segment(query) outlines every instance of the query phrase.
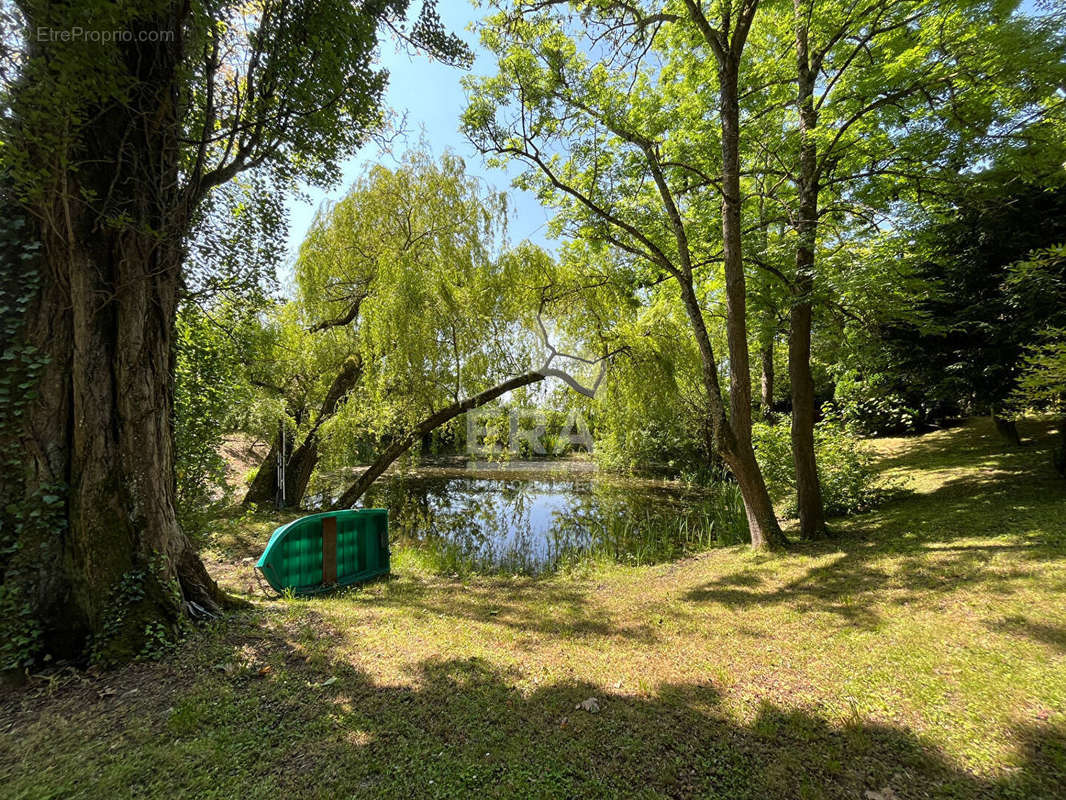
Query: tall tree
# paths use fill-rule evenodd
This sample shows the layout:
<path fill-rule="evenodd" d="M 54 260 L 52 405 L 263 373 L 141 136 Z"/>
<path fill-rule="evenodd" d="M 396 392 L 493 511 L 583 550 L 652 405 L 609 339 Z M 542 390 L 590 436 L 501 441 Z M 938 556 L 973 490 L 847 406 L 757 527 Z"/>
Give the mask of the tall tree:
<path fill-rule="evenodd" d="M 521 258 L 506 246 L 507 202 L 466 174 L 462 160 L 449 154 L 436 161 L 424 148 L 406 154 L 397 168 L 374 165 L 358 178 L 346 197 L 319 213 L 301 248 L 295 271 L 297 297 L 273 316 L 276 340 L 264 360 L 274 374 L 256 379 L 267 395 L 284 397 L 293 449 L 287 454 L 285 503 L 300 504 L 318 459 L 323 433 L 348 428 L 350 440 L 367 441 L 404 430 L 440 407 L 460 401 L 464 392 L 479 392 L 499 377 L 522 371 L 524 339 L 510 327 L 528 320 L 538 298 L 524 287 L 533 283 L 545 258 L 531 249 Z M 275 496 L 278 443 L 276 438 L 245 498 L 246 503 L 270 502 Z M 358 399 L 349 409 L 341 402 L 359 380 Z M 317 414 L 306 406 L 319 405 Z"/>
<path fill-rule="evenodd" d="M 791 294 L 788 361 L 792 407 L 792 445 L 802 537 L 814 539 L 824 534 L 824 514 L 814 450 L 815 390 L 811 366 L 812 324 L 818 302 L 840 303 L 843 298 L 827 296 L 819 276 L 820 242 L 827 242 L 829 250 L 852 246 L 874 222 L 891 220 L 893 197 L 906 184 L 926 192 L 1011 137 L 1012 129 L 1049 109 L 1061 80 L 1062 40 L 1052 23 L 1012 16 L 1018 4 L 981 1 L 943 3 L 936 0 L 878 0 L 842 6 L 834 0 L 795 0 L 790 4 L 769 4 L 753 37 L 753 55 L 761 69 L 751 93 L 762 98 L 751 111 L 770 135 L 760 138 L 760 149 L 750 157 L 754 169 L 767 169 L 766 147 L 774 148 L 771 174 L 785 177 L 788 191 L 776 193 L 794 233 L 794 267 L 786 277 Z M 867 202 L 870 187 L 888 187 L 871 208 Z M 789 58 L 782 57 L 781 39 L 791 39 Z"/>
<path fill-rule="evenodd" d="M 486 21 L 481 40 L 498 57 L 499 74 L 470 84 L 472 99 L 463 123 L 469 136 L 483 152 L 524 163 L 529 168 L 522 182 L 537 187 L 543 199 L 559 208 L 558 227 L 580 238 L 614 249 L 620 270 L 631 274 L 635 283 L 648 286 L 674 279 L 700 355 L 702 384 L 713 443 L 737 479 L 745 501 L 753 547 L 779 547 L 784 541 L 751 444 L 751 403 L 746 298 L 740 222 L 738 80 L 743 49 L 756 8 L 755 2 L 721 5 L 719 18 L 712 22 L 695 3 L 686 3 L 687 15 L 648 13 L 625 3 L 583 4 L 581 25 L 553 5 L 530 2 L 500 12 Z M 703 95 L 692 98 L 691 84 L 674 69 L 664 70 L 654 47 L 654 31 L 667 21 L 683 27 L 681 34 L 702 44 L 710 62 L 694 66 L 698 79 L 715 87 L 716 124 L 708 126 Z M 706 267 L 722 261 L 730 384 L 728 408 L 719 380 L 719 366 L 703 309 Z M 716 234 L 712 220 L 714 197 L 722 213 Z M 708 153 L 708 142 L 720 144 L 718 154 Z"/>
<path fill-rule="evenodd" d="M 713 54 L 717 69 L 721 157 L 719 187 L 721 193 L 723 269 L 725 280 L 730 383 L 730 411 L 724 455 L 741 487 L 750 524 L 759 527 L 766 543 L 778 544 L 783 540 L 751 442 L 752 422 L 751 377 L 748 338 L 746 280 L 744 270 L 741 177 L 741 125 L 740 102 L 741 66 L 748 38 L 760 0 L 721 3 L 716 19 L 706 14 L 700 0 L 683 0 L 687 15 Z M 753 546 L 758 541 L 753 529 Z M 715 428 L 725 428 L 721 422 Z"/>
<path fill-rule="evenodd" d="M 345 427 L 361 438 L 375 440 L 381 445 L 372 465 L 342 496 L 339 504 L 351 506 L 391 463 L 424 437 L 460 415 L 515 390 L 554 376 L 575 382 L 562 366 L 548 343 L 542 317 L 549 312 L 545 289 L 551 283 L 552 261 L 543 251 L 526 243 L 511 248 L 506 235 L 508 209 L 505 197 L 467 175 L 462 160 L 450 154 L 435 160 L 424 149 L 407 154 L 396 169 L 374 166 L 358 179 L 347 196 L 320 214 L 302 247 L 295 272 L 303 318 L 314 319 L 311 336 L 348 336 L 365 367 L 359 402 L 350 406 L 334 427 L 337 440 L 343 444 Z M 531 362 L 546 358 L 541 369 L 530 369 Z"/>
<path fill-rule="evenodd" d="M 443 32 L 430 2 L 409 31 L 403 27 L 406 0 L 353 4 L 344 0 L 304 0 L 247 5 L 153 0 L 75 4 L 33 0 L 20 4 L 27 32 L 19 61 L 5 92 L 3 159 L 12 192 L 32 220 L 41 243 L 37 289 L 18 335 L 49 358 L 16 440 L 26 457 L 23 469 L 3 479 L 19 483 L 23 519 L 37 497 L 61 508 L 50 531 L 23 525 L 2 561 L 4 603 L 28 611 L 38 635 L 14 660 L 25 663 L 45 652 L 68 657 L 90 654 L 100 663 L 130 658 L 155 634 L 173 635 L 183 616 L 211 614 L 228 604 L 177 523 L 174 506 L 173 397 L 174 327 L 187 244 L 211 192 L 244 171 L 259 171 L 284 188 L 297 178 L 323 183 L 333 180 L 338 159 L 357 148 L 380 123 L 379 103 L 386 76 L 372 67 L 380 24 L 448 59 L 466 59 L 465 48 Z M 71 29 L 122 33 L 111 37 L 62 36 Z"/>

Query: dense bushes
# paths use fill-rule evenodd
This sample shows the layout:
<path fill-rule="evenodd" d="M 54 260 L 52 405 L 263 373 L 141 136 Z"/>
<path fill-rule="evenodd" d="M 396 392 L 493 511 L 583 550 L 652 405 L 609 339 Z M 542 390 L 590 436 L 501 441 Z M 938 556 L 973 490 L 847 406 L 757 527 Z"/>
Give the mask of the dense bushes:
<path fill-rule="evenodd" d="M 815 448 L 826 516 L 837 516 L 855 513 L 868 509 L 877 503 L 882 493 L 870 464 L 870 457 L 856 438 L 852 435 L 835 419 L 826 419 L 815 426 Z M 758 459 L 771 492 L 775 497 L 786 501 L 785 514 L 793 518 L 797 513 L 794 466 L 792 458 L 789 421 L 787 417 L 773 425 L 762 423 L 754 425 L 753 441 Z"/>
<path fill-rule="evenodd" d="M 1063 154 L 1058 144 L 1045 150 L 1021 152 L 959 182 L 941 206 L 930 206 L 900 243 L 900 269 L 909 272 L 913 304 L 849 323 L 850 352 L 837 374 L 834 399 L 852 421 L 868 433 L 882 433 L 913 429 L 959 417 L 1006 413 L 1025 389 L 1033 359 L 1054 358 L 1054 351 L 1046 350 L 1048 332 L 1066 325 L 1063 300 L 1066 283 L 1066 257 L 1061 243 L 1066 239 L 1066 177 L 1062 169 Z M 1029 166 L 1019 171 L 1016 157 Z M 1058 405 L 1056 390 L 1050 400 Z"/>
<path fill-rule="evenodd" d="M 861 377 L 854 371 L 847 371 L 839 377 L 834 388 L 834 403 L 837 414 L 849 431 L 867 435 L 884 435 L 915 431 L 925 424 L 928 419 L 944 413 L 942 408 L 930 408 L 922 397 L 905 396 L 895 384 L 894 378 L 883 373 L 873 372 Z"/>
<path fill-rule="evenodd" d="M 245 348 L 238 334 L 247 320 L 237 310 L 219 305 L 211 314 L 192 302 L 181 307 L 177 320 L 174 411 L 175 466 L 177 514 L 185 532 L 195 538 L 213 514 L 216 502 L 227 499 L 226 463 L 221 454 L 223 432 L 233 428 L 233 414 L 248 404 L 248 393 L 242 370 Z"/>
<path fill-rule="evenodd" d="M 617 425 L 607 426 L 597 430 L 596 447 L 595 451 L 597 463 L 605 469 L 622 472 L 656 471 L 675 476 L 697 471 L 707 463 L 705 444 L 693 427 L 685 425 L 686 420 L 657 418 L 650 415 L 628 429 Z"/>

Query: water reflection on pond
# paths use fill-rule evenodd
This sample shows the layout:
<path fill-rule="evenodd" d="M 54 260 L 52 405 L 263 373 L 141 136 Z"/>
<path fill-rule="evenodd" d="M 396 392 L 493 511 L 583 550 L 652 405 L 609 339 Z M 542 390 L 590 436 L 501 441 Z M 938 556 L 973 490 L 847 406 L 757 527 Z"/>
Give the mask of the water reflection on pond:
<path fill-rule="evenodd" d="M 507 472 L 505 477 L 475 472 L 429 470 L 410 475 L 387 476 L 368 492 L 364 505 L 389 508 L 392 541 L 424 550 L 442 571 L 499 571 L 533 573 L 548 571 L 592 557 L 606 558 L 625 563 L 655 563 L 719 544 L 734 544 L 747 535 L 743 507 L 736 488 L 727 484 L 708 491 L 661 482 L 612 480 L 590 473 Z"/>

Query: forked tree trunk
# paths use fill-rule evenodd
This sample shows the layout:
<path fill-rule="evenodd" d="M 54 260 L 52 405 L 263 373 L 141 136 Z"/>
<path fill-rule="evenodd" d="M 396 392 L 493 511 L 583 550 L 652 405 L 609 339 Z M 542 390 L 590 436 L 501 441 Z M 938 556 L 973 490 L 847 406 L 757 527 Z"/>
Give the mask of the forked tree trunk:
<path fill-rule="evenodd" d="M 275 502 L 277 486 L 277 464 L 279 444 L 279 439 L 276 434 L 268 451 L 260 464 L 252 481 L 242 501 L 242 505 L 263 505 Z"/>
<path fill-rule="evenodd" d="M 351 508 L 386 470 L 393 463 L 424 436 L 462 414 L 482 406 L 515 389 L 544 380 L 548 375 L 538 371 L 531 371 L 504 381 L 478 394 L 447 406 L 431 415 L 407 432 L 394 440 L 341 496 L 335 504 L 334 508 Z"/>
<path fill-rule="evenodd" d="M 285 468 L 285 497 L 287 505 L 297 506 L 302 502 L 311 476 L 318 461 L 319 430 L 321 426 L 334 415 L 344 399 L 358 382 L 362 374 L 362 363 L 356 358 L 349 358 L 344 363 L 325 397 L 312 427 L 301 443 L 288 456 Z M 270 449 L 260 466 L 252 483 L 241 503 L 245 505 L 274 503 L 277 486 L 277 455 L 280 444 L 276 436 Z"/>
<path fill-rule="evenodd" d="M 789 369 L 792 405 L 791 440 L 797 490 L 801 537 L 809 540 L 824 537 L 826 533 L 823 501 L 814 448 L 815 400 L 811 366 L 812 294 L 814 287 L 815 254 L 818 220 L 818 204 L 819 182 L 816 144 L 813 137 L 818 118 L 813 101 L 815 73 L 810 69 L 805 11 L 797 4 L 797 26 L 796 30 L 800 148 L 797 184 L 798 204 L 796 229 L 798 236 L 789 337 Z"/>
<path fill-rule="evenodd" d="M 26 601 L 39 632 L 34 653 L 76 658 L 91 654 L 100 663 L 128 660 L 161 635 L 172 638 L 183 615 L 216 613 L 230 602 L 210 577 L 176 520 L 173 435 L 173 338 L 188 211 L 174 200 L 179 183 L 178 113 L 173 88 L 181 54 L 180 19 L 163 17 L 145 28 L 175 31 L 173 44 L 131 45 L 122 52 L 133 78 L 124 97 L 87 110 L 75 145 L 66 153 L 77 172 L 48 163 L 40 167 L 64 183 L 31 200 L 31 210 L 41 222 L 42 284 L 26 320 L 25 337 L 52 360 L 27 411 L 20 444 L 29 457 L 20 481 L 24 498 L 48 494 L 55 512 L 53 530 L 24 526 L 3 577 L 5 595 Z M 32 112 L 21 118 L 29 140 L 39 120 Z"/>
<path fill-rule="evenodd" d="M 746 449 L 742 439 L 737 434 L 732 420 L 725 414 L 710 340 L 698 300 L 690 283 L 681 280 L 680 285 L 683 302 L 700 351 L 702 379 L 710 406 L 710 429 L 714 448 L 736 479 L 744 501 L 752 544 L 755 549 L 773 549 L 785 546 L 786 540 L 781 531 L 760 469 L 751 444 L 750 411 L 748 421 Z"/>

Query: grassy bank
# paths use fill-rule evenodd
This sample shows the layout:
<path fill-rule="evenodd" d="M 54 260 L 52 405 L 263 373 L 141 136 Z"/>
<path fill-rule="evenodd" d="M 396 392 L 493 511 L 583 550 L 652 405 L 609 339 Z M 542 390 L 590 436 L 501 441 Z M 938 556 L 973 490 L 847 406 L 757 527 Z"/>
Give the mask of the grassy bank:
<path fill-rule="evenodd" d="M 311 600 L 268 600 L 258 595 L 250 564 L 277 520 L 249 518 L 220 525 L 210 565 L 230 588 L 255 598 L 255 610 L 196 633 L 159 663 L 143 663 L 103 675 L 61 674 L 0 695 L 0 797 L 466 797 L 630 796 L 791 797 L 1062 797 L 1066 780 L 1066 490 L 1036 446 L 1004 448 L 983 420 L 919 438 L 877 440 L 879 470 L 903 485 L 901 495 L 873 513 L 833 523 L 841 537 L 776 557 L 754 555 L 742 547 L 717 549 L 682 561 L 647 567 L 598 566 L 545 578 L 446 578 L 425 569 L 415 553 L 398 553 L 394 579 L 341 595 Z M 599 711 L 574 708 L 591 697 Z"/>

